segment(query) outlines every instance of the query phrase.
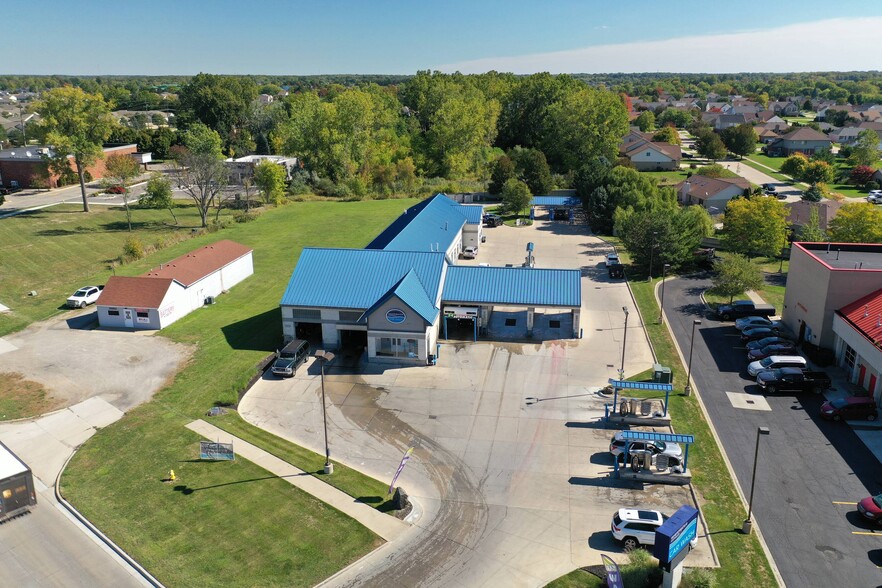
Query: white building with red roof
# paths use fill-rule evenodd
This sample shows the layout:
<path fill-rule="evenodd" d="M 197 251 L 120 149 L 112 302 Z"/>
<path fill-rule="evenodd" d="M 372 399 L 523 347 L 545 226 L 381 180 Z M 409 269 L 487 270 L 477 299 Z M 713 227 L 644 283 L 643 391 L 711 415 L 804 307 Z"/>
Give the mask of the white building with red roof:
<path fill-rule="evenodd" d="M 96 304 L 100 326 L 114 328 L 151 329 L 161 329 L 207 303 L 212 302 L 214 298 L 253 274 L 252 249 L 230 240 L 222 240 L 195 250 L 136 277 L 113 276 L 109 279 Z"/>

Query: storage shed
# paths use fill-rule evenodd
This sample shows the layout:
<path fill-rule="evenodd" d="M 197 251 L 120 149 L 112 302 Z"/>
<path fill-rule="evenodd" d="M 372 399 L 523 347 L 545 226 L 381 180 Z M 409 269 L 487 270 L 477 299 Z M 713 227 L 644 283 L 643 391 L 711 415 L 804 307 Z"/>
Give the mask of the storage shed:
<path fill-rule="evenodd" d="M 98 320 L 101 327 L 148 329 L 161 329 L 207 303 L 212 303 L 214 298 L 253 274 L 252 249 L 230 240 L 222 240 L 186 254 L 136 277 L 115 276 L 110 278 L 97 302 Z"/>

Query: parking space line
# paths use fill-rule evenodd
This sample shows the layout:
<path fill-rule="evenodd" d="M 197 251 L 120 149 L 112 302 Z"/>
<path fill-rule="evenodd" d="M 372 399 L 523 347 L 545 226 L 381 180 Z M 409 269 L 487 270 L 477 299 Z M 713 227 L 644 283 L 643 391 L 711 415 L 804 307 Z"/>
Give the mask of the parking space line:
<path fill-rule="evenodd" d="M 853 505 L 851 506 L 857 505 L 857 502 L 839 501 L 832 501 L 832 504 L 841 505 Z"/>
<path fill-rule="evenodd" d="M 878 532 L 871 532 L 873 531 L 868 532 L 854 531 L 856 532 L 852 532 L 852 534 L 859 535 L 882 535 L 882 533 Z"/>

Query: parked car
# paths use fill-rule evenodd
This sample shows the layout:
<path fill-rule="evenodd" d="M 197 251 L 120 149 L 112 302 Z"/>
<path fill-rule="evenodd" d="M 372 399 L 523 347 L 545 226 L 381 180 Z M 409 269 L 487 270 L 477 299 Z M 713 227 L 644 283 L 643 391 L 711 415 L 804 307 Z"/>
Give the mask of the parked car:
<path fill-rule="evenodd" d="M 741 331 L 741 338 L 742 342 L 747 342 L 764 338 L 778 335 L 778 328 L 760 327 L 754 327 Z"/>
<path fill-rule="evenodd" d="M 762 327 L 777 328 L 781 327 L 779 323 L 768 318 L 760 316 L 751 316 L 737 319 L 735 322 L 735 326 L 737 330 L 742 331 L 748 328 Z"/>
<path fill-rule="evenodd" d="M 310 351 L 310 347 L 307 341 L 295 339 L 287 344 L 284 348 L 277 352 L 277 358 L 275 359 L 271 369 L 273 374 L 283 377 L 293 377 L 296 373 L 296 369 L 308 359 Z"/>
<path fill-rule="evenodd" d="M 748 351 L 756 349 L 761 349 L 766 346 L 780 344 L 794 344 L 790 339 L 777 335 L 770 336 L 760 339 L 747 342 L 746 345 Z"/>
<path fill-rule="evenodd" d="M 766 346 L 758 349 L 749 349 L 747 355 L 748 361 L 752 362 L 761 360 L 774 355 L 796 355 L 798 352 L 795 346 L 791 342 L 785 343 L 778 343 Z"/>
<path fill-rule="evenodd" d="M 764 193 L 768 195 L 775 195 L 777 192 L 777 188 L 774 184 L 766 183 L 761 185 L 762 188 Z"/>
<path fill-rule="evenodd" d="M 765 316 L 767 317 L 775 315 L 775 310 L 774 306 L 766 304 L 756 304 L 750 300 L 738 300 L 726 305 L 722 305 L 718 307 L 716 313 L 722 320 L 727 321 L 741 317 L 756 316 Z"/>
<path fill-rule="evenodd" d="M 619 264 L 621 263 L 617 254 L 615 253 L 611 253 L 606 255 L 606 265 L 608 266 L 612 265 Z"/>
<path fill-rule="evenodd" d="M 484 224 L 489 227 L 495 227 L 499 226 L 503 224 L 503 220 L 501 216 L 493 214 L 483 214 L 483 220 Z"/>
<path fill-rule="evenodd" d="M 877 406 L 874 398 L 867 396 L 850 396 L 852 397 L 841 398 L 828 401 L 823 404 L 819 415 L 823 418 L 834 421 L 864 419 L 871 421 L 877 419 Z"/>
<path fill-rule="evenodd" d="M 858 512 L 865 518 L 873 522 L 878 523 L 882 520 L 882 494 L 872 496 L 862 499 L 858 504 Z"/>
<path fill-rule="evenodd" d="M 682 449 L 680 445 L 676 443 L 659 441 L 631 441 L 629 451 L 639 451 L 648 450 L 654 455 L 663 454 L 680 459 L 682 455 Z M 615 434 L 611 441 L 609 449 L 610 453 L 616 457 L 624 453 L 626 443 L 621 431 Z"/>
<path fill-rule="evenodd" d="M 654 545 L 656 529 L 670 518 L 658 511 L 627 508 L 622 508 L 615 513 L 612 520 L 611 531 L 614 539 L 623 545 L 625 551 L 630 551 L 643 545 L 650 546 Z M 694 549 L 697 545 L 697 537 L 691 540 L 689 550 Z"/>
<path fill-rule="evenodd" d="M 760 372 L 757 376 L 757 383 L 766 393 L 773 394 L 780 392 L 806 392 L 810 391 L 819 394 L 831 386 L 831 380 L 825 372 L 819 371 L 811 371 L 798 368 L 787 367 Z"/>
<path fill-rule="evenodd" d="M 476 259 L 478 252 L 478 248 L 475 246 L 468 246 L 463 249 L 462 256 L 465 259 Z"/>
<path fill-rule="evenodd" d="M 83 308 L 97 301 L 103 289 L 103 286 L 87 286 L 79 289 L 66 300 L 66 306 L 70 308 Z"/>
<path fill-rule="evenodd" d="M 872 190 L 868 193 L 867 200 L 870 203 L 877 204 L 882 203 L 882 190 Z"/>
<path fill-rule="evenodd" d="M 804 369 L 807 367 L 807 360 L 801 356 L 795 355 L 772 355 L 761 360 L 752 362 L 748 364 L 747 371 L 751 377 L 756 377 L 760 372 L 775 369 L 787 367 L 794 367 Z"/>
<path fill-rule="evenodd" d="M 125 186 L 119 185 L 114 185 L 106 189 L 106 192 L 110 194 L 121 194 L 125 193 L 126 190 Z"/>

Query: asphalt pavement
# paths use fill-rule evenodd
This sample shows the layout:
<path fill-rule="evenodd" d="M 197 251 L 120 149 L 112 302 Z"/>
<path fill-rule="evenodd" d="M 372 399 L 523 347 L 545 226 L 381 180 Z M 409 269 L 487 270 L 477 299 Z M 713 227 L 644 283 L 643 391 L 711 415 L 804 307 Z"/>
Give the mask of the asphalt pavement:
<path fill-rule="evenodd" d="M 732 322 L 721 322 L 709 317 L 698 295 L 711 284 L 707 276 L 691 276 L 667 281 L 664 313 L 684 355 L 689 353 L 693 319 L 702 319 L 694 338 L 692 377 L 745 497 L 749 496 L 758 426 L 768 427 L 771 434 L 760 441 L 752 519 L 757 523 L 787 586 L 839 586 L 862 587 L 879 586 L 882 581 L 882 532 L 862 520 L 853 504 L 868 495 L 882 492 L 882 469 L 878 460 L 847 424 L 822 421 L 818 414 L 823 397 L 812 395 L 763 397 L 754 382 L 746 377 L 746 353 Z M 691 451 L 702 451 L 700 445 Z"/>

